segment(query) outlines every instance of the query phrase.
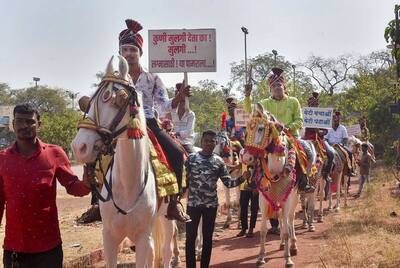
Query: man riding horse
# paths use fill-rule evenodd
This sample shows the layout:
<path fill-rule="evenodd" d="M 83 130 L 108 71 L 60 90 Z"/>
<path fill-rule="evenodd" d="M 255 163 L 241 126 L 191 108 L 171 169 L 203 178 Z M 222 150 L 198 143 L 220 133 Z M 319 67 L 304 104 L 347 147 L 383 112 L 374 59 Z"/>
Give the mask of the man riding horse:
<path fill-rule="evenodd" d="M 323 168 L 322 173 L 323 179 L 329 182 L 330 180 L 328 175 L 332 168 L 334 157 L 334 151 L 333 147 L 331 147 L 327 141 L 323 139 L 327 133 L 327 129 L 311 128 L 306 128 L 305 130 L 304 139 L 311 140 L 316 144 L 316 148 L 323 159 L 325 158 L 327 161 Z M 307 103 L 309 107 L 319 107 L 319 92 L 313 92 L 311 97 L 309 98 Z"/>
<path fill-rule="evenodd" d="M 142 92 L 143 104 L 147 126 L 155 136 L 164 151 L 166 157 L 176 176 L 180 193 L 171 196 L 166 216 L 170 219 L 175 219 L 184 222 L 190 221 L 190 217 L 185 213 L 182 206 L 179 201 L 179 196 L 182 192 L 182 176 L 184 160 L 184 153 L 181 148 L 167 133 L 160 128 L 154 115 L 155 111 L 155 103 L 162 110 L 168 111 L 177 108 L 178 104 L 191 95 L 190 87 L 181 88 L 176 96 L 172 100 L 168 98 L 168 94 L 166 88 L 158 75 L 147 72 L 143 69 L 140 63 L 140 58 L 143 53 L 143 39 L 139 32 L 142 28 L 139 23 L 130 19 L 126 20 L 127 29 L 122 30 L 119 35 L 119 53 L 127 60 L 129 67 L 129 74 L 137 91 Z"/>
<path fill-rule="evenodd" d="M 293 144 L 298 147 L 297 154 L 297 158 L 300 159 L 296 165 L 296 175 L 300 191 L 308 192 L 312 192 L 316 189 L 310 185 L 308 179 L 305 169 L 307 165 L 305 162 L 301 163 L 301 159 L 305 159 L 306 162 L 311 154 L 310 149 L 306 143 L 300 140 L 297 140 L 299 136 L 299 131 L 303 124 L 303 119 L 300 104 L 297 98 L 288 96 L 285 86 L 285 79 L 283 75 L 283 70 L 279 68 L 273 68 L 271 74 L 268 79 L 271 93 L 271 97 L 265 99 L 260 102 L 264 109 L 273 115 L 285 132 L 290 137 Z M 251 85 L 246 85 L 245 92 L 245 108 L 247 111 L 251 111 L 251 92 L 252 88 Z"/>

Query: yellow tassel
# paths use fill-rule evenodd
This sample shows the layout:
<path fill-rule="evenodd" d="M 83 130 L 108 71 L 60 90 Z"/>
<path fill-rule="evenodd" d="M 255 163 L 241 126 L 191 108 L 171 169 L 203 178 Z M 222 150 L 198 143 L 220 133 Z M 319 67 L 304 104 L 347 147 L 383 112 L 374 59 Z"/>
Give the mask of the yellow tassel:
<path fill-rule="evenodd" d="M 141 125 L 140 120 L 137 118 L 132 118 L 132 116 L 129 120 L 127 127 L 128 127 L 127 134 L 128 134 L 128 138 L 133 139 L 139 139 L 143 137 L 144 135 L 144 134 L 140 127 Z"/>

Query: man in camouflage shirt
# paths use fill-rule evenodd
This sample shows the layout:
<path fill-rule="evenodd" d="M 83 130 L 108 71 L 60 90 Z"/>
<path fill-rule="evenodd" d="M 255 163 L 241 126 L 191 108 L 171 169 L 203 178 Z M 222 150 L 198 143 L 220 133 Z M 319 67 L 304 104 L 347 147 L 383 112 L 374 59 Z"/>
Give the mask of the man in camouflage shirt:
<path fill-rule="evenodd" d="M 216 138 L 217 134 L 213 131 L 208 130 L 203 132 L 201 142 L 202 151 L 190 155 L 185 163 L 187 176 L 188 188 L 188 198 L 187 213 L 193 221 L 186 224 L 186 244 L 185 248 L 186 256 L 186 267 L 191 268 L 196 267 L 195 248 L 195 242 L 197 235 L 197 230 L 201 217 L 203 221 L 203 246 L 201 258 L 201 267 L 204 268 L 209 266 L 212 248 L 212 240 L 218 205 L 217 186 L 218 179 L 221 179 L 225 186 L 229 188 L 235 187 L 241 184 L 245 180 L 241 177 L 232 181 L 222 158 L 213 153 L 216 143 Z"/>

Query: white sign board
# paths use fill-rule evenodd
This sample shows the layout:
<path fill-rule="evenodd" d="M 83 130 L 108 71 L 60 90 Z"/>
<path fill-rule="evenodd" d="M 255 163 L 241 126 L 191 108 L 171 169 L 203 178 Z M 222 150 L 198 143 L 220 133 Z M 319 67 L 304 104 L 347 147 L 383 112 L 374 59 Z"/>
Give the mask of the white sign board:
<path fill-rule="evenodd" d="M 242 108 L 237 108 L 234 110 L 235 122 L 235 127 L 246 127 L 247 124 L 250 119 L 250 114 L 245 112 L 246 111 Z"/>
<path fill-rule="evenodd" d="M 348 134 L 349 138 L 351 136 L 356 136 L 360 134 L 361 134 L 361 129 L 359 124 L 354 124 L 356 125 L 346 126 L 346 127 Z"/>
<path fill-rule="evenodd" d="M 7 126 L 12 130 L 13 111 L 14 107 L 15 106 L 4 106 L 0 105 L 0 123 L 2 127 Z"/>
<path fill-rule="evenodd" d="M 304 127 L 313 128 L 318 128 L 327 129 L 332 128 L 332 124 L 333 108 L 327 108 L 309 107 L 305 107 L 302 109 L 304 122 Z"/>
<path fill-rule="evenodd" d="M 190 29 L 192 30 L 183 29 L 179 30 L 149 30 L 149 71 L 157 73 L 197 72 L 216 72 L 216 29 Z"/>

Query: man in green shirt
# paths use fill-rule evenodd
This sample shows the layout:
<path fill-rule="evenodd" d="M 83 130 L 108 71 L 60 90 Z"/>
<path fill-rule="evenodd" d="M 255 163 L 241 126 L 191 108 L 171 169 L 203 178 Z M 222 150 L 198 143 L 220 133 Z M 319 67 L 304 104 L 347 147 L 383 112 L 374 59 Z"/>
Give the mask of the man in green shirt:
<path fill-rule="evenodd" d="M 285 89 L 285 80 L 283 74 L 283 70 L 279 68 L 273 68 L 271 74 L 268 79 L 271 93 L 271 97 L 260 101 L 263 108 L 273 115 L 278 122 L 282 124 L 285 131 L 288 132 L 297 139 L 299 138 L 299 131 L 303 124 L 303 118 L 300 104 L 297 98 L 288 96 L 288 95 Z M 309 183 L 306 175 L 297 164 L 296 167 L 296 174 L 299 185 L 299 190 L 307 192 L 311 192 L 315 189 Z M 252 86 L 246 85 L 245 92 L 244 107 L 247 112 L 251 112 L 251 94 Z M 311 155 L 310 149 L 306 143 L 300 140 L 301 144 L 304 149 L 307 156 Z"/>

